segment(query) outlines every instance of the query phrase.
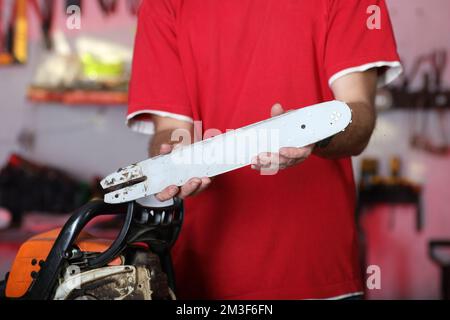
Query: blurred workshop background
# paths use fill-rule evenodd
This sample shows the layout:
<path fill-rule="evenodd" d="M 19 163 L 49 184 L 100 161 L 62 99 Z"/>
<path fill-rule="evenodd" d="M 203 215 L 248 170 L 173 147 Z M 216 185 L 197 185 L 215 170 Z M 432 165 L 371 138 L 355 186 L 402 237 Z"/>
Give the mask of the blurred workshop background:
<path fill-rule="evenodd" d="M 125 125 L 127 79 L 129 75 L 138 0 L 97 1 L 51 0 L 0 0 L 0 169 L 0 278 L 4 277 L 21 243 L 31 235 L 63 224 L 70 212 L 98 193 L 98 179 L 118 168 L 146 157 L 148 137 L 130 132 Z M 380 91 L 377 100 L 379 119 L 375 134 L 370 145 L 363 155 L 353 160 L 358 184 L 359 202 L 356 217 L 360 228 L 362 266 L 378 266 L 381 271 L 381 288 L 366 291 L 369 299 L 450 299 L 450 211 L 447 201 L 450 197 L 450 148 L 450 61 L 447 56 L 450 49 L 450 0 L 387 0 L 405 71 L 404 76 L 389 87 Z M 81 4 L 81 21 L 75 8 L 67 13 L 66 6 Z"/>

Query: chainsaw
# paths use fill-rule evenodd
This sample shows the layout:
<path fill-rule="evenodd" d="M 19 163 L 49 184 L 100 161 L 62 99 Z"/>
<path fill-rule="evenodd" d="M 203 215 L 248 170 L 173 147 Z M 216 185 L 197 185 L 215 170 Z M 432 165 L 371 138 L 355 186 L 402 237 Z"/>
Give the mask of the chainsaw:
<path fill-rule="evenodd" d="M 251 165 L 253 157 L 265 152 L 277 153 L 283 147 L 304 147 L 324 141 L 345 130 L 352 121 L 352 113 L 347 104 L 336 100 L 295 110 L 267 120 L 176 149 L 170 154 L 155 157 L 119 170 L 105 178 L 100 184 L 106 192 L 103 200 L 93 200 L 74 212 L 63 228 L 35 236 L 22 245 L 12 266 L 11 271 L 0 285 L 0 298 L 15 300 L 176 300 L 175 274 L 171 257 L 171 251 L 181 231 L 184 214 L 183 202 L 176 198 L 162 204 L 154 196 L 170 185 L 182 186 L 194 177 L 213 177 Z M 114 240 L 96 238 L 84 230 L 87 224 L 95 218 L 104 215 L 119 215 L 123 221 L 120 231 Z"/>

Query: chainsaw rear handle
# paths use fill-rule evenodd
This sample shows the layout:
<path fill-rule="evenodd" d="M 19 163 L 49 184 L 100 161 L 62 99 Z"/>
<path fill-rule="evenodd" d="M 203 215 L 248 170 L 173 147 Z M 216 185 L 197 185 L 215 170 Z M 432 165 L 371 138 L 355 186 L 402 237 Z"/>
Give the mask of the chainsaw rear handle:
<path fill-rule="evenodd" d="M 100 200 L 93 200 L 74 212 L 62 229 L 51 250 L 43 266 L 29 291 L 24 299 L 37 300 L 46 300 L 50 299 L 53 290 L 56 284 L 65 262 L 71 258 L 73 246 L 79 235 L 85 226 L 96 217 L 104 215 L 121 214 L 128 211 L 128 216 L 133 208 L 133 203 L 125 204 L 121 206 L 114 206 L 107 204 Z"/>

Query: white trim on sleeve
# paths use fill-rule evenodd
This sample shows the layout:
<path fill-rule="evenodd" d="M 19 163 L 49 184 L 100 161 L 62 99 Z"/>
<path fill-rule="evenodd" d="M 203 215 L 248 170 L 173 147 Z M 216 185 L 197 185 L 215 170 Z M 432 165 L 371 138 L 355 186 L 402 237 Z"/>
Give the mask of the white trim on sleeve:
<path fill-rule="evenodd" d="M 378 85 L 380 88 L 394 81 L 397 77 L 401 75 L 403 71 L 403 67 L 399 61 L 379 61 L 375 62 L 369 63 L 362 65 L 353 67 L 342 70 L 333 75 L 329 80 L 330 89 L 333 82 L 339 78 L 354 72 L 363 72 L 373 68 L 388 67 L 387 71 L 383 75 L 379 77 Z"/>
<path fill-rule="evenodd" d="M 155 110 L 141 110 L 131 114 L 127 116 L 126 125 L 133 131 L 149 135 L 154 134 L 154 123 L 151 121 L 142 121 L 134 119 L 136 117 L 143 114 L 154 115 L 171 118 L 182 121 L 193 123 L 193 119 L 187 116 L 182 115 L 163 111 Z"/>

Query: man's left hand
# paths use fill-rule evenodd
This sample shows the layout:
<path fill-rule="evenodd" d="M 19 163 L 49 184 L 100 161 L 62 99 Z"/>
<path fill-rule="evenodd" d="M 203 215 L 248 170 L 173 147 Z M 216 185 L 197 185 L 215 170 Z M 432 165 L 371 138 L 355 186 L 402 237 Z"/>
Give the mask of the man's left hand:
<path fill-rule="evenodd" d="M 303 162 L 310 157 L 314 149 L 314 145 L 301 148 L 284 148 L 280 149 L 279 153 L 263 153 L 254 159 L 252 164 L 252 168 L 259 171 L 264 170 L 277 170 L 284 169 L 295 166 Z M 286 112 L 280 104 L 277 104 L 272 107 L 271 116 L 274 117 L 278 116 Z"/>

